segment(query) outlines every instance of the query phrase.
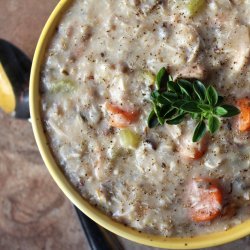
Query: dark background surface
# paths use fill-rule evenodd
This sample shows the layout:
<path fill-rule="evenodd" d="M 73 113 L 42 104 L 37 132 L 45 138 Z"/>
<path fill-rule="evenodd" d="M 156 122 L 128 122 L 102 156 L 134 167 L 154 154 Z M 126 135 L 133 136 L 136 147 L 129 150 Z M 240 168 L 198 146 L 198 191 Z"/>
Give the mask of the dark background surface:
<path fill-rule="evenodd" d="M 11 250 L 15 249 L 26 250 L 38 250 L 43 249 L 50 250 L 68 250 L 89 249 L 86 239 L 82 231 L 74 210 L 71 204 L 54 183 L 42 161 L 35 143 L 32 132 L 31 126 L 28 121 L 15 120 L 4 114 L 0 110 L 0 250 Z M 20 48 L 31 58 L 32 58 L 39 35 L 49 15 L 58 1 L 59 0 L 0 0 L 0 37 L 10 41 Z M 211 248 L 214 250 L 250 250 L 250 238 L 244 239 L 221 247 Z M 148 250 L 153 248 L 144 247 L 126 240 L 120 239 L 127 250 Z"/>

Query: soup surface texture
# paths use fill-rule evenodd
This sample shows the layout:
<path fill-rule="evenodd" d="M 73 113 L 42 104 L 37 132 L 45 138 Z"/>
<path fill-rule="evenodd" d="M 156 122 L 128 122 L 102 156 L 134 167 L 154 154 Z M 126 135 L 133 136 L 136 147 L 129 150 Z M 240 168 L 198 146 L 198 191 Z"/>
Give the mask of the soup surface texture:
<path fill-rule="evenodd" d="M 120 0 L 75 0 L 61 20 L 46 53 L 41 79 L 40 89 L 42 98 L 41 103 L 44 127 L 55 158 L 70 181 L 86 200 L 116 220 L 140 231 L 165 236 L 190 236 L 225 230 L 250 218 L 250 141 L 249 137 L 250 121 L 249 103 L 250 93 L 250 70 L 249 61 L 250 41 L 249 36 L 250 14 L 250 1 L 238 0 L 203 1 L 203 6 L 192 5 L 192 1 Z M 223 118 L 219 131 L 212 135 L 208 133 L 198 142 L 192 143 L 192 135 L 197 122 L 187 115 L 184 121 L 176 126 L 166 124 L 152 128 L 148 128 L 147 119 L 152 108 L 150 96 L 154 87 L 154 77 L 163 66 L 173 78 L 196 79 L 202 80 L 206 86 L 211 85 L 224 97 L 226 103 L 238 106 L 243 113 L 232 118 Z"/>

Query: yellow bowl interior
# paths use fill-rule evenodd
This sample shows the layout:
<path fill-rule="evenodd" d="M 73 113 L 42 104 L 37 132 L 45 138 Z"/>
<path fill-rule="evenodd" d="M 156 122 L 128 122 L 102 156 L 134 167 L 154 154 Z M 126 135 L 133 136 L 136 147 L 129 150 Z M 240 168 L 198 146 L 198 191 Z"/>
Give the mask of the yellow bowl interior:
<path fill-rule="evenodd" d="M 250 233 L 250 220 L 245 222 L 226 231 L 199 236 L 191 238 L 169 238 L 142 233 L 140 233 L 113 220 L 88 203 L 87 201 L 83 199 L 66 178 L 60 168 L 56 163 L 49 147 L 47 141 L 43 128 L 43 123 L 40 108 L 40 96 L 39 92 L 40 74 L 44 58 L 46 48 L 54 33 L 56 27 L 65 11 L 74 0 L 61 0 L 49 18 L 40 37 L 34 56 L 31 74 L 30 97 L 30 107 L 32 124 L 33 130 L 38 147 L 44 161 L 51 175 L 57 184 L 64 193 L 80 210 L 97 223 L 103 227 L 120 236 L 135 242 L 150 246 L 163 248 L 178 249 L 194 249 L 214 246 L 227 243 L 245 236 Z"/>

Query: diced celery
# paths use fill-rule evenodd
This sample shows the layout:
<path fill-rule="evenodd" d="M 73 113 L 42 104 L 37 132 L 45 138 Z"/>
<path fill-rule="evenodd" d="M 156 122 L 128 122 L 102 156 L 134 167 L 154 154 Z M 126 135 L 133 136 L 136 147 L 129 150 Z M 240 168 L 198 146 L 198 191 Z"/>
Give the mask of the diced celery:
<path fill-rule="evenodd" d="M 154 85 L 156 77 L 155 76 L 152 72 L 148 71 L 144 71 L 143 73 L 144 81 L 145 79 L 145 84 L 148 86 Z"/>
<path fill-rule="evenodd" d="M 73 81 L 66 79 L 68 80 L 61 80 L 54 82 L 50 84 L 49 91 L 53 93 L 57 93 L 61 92 L 64 93 L 73 91 L 75 89 L 75 85 Z"/>
<path fill-rule="evenodd" d="M 205 6 L 206 0 L 192 0 L 188 1 L 188 6 L 187 6 L 190 13 L 190 16 L 194 16 L 198 12 Z"/>
<path fill-rule="evenodd" d="M 132 131 L 129 129 L 125 129 L 121 130 L 119 135 L 120 139 L 120 141 L 121 145 L 125 148 L 135 149 L 139 146 L 140 140 L 140 136 L 136 133 Z"/>
<path fill-rule="evenodd" d="M 67 39 L 63 38 L 62 37 L 61 42 L 62 49 L 66 51 L 66 49 L 67 51 L 69 46 L 68 45 Z"/>

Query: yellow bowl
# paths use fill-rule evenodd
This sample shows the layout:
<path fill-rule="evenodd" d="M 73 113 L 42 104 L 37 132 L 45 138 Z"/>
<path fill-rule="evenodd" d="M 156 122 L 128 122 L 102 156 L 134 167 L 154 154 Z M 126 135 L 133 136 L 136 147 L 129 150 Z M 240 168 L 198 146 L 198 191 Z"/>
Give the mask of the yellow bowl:
<path fill-rule="evenodd" d="M 39 86 L 41 69 L 43 62 L 46 48 L 51 39 L 60 20 L 65 11 L 74 0 L 61 0 L 51 15 L 46 24 L 40 37 L 33 60 L 31 75 L 30 98 L 30 107 L 32 124 L 33 130 L 38 147 L 44 161 L 51 175 L 57 184 L 64 193 L 80 210 L 97 223 L 103 227 L 120 236 L 135 242 L 150 246 L 163 248 L 178 249 L 194 249 L 214 246 L 227 243 L 250 234 L 250 220 L 245 222 L 226 231 L 199 236 L 191 238 L 169 238 L 147 234 L 140 233 L 115 221 L 92 206 L 85 200 L 81 196 L 70 183 L 64 175 L 60 168 L 56 163 L 49 147 L 47 141 L 43 128 L 43 123 L 41 115 Z"/>

